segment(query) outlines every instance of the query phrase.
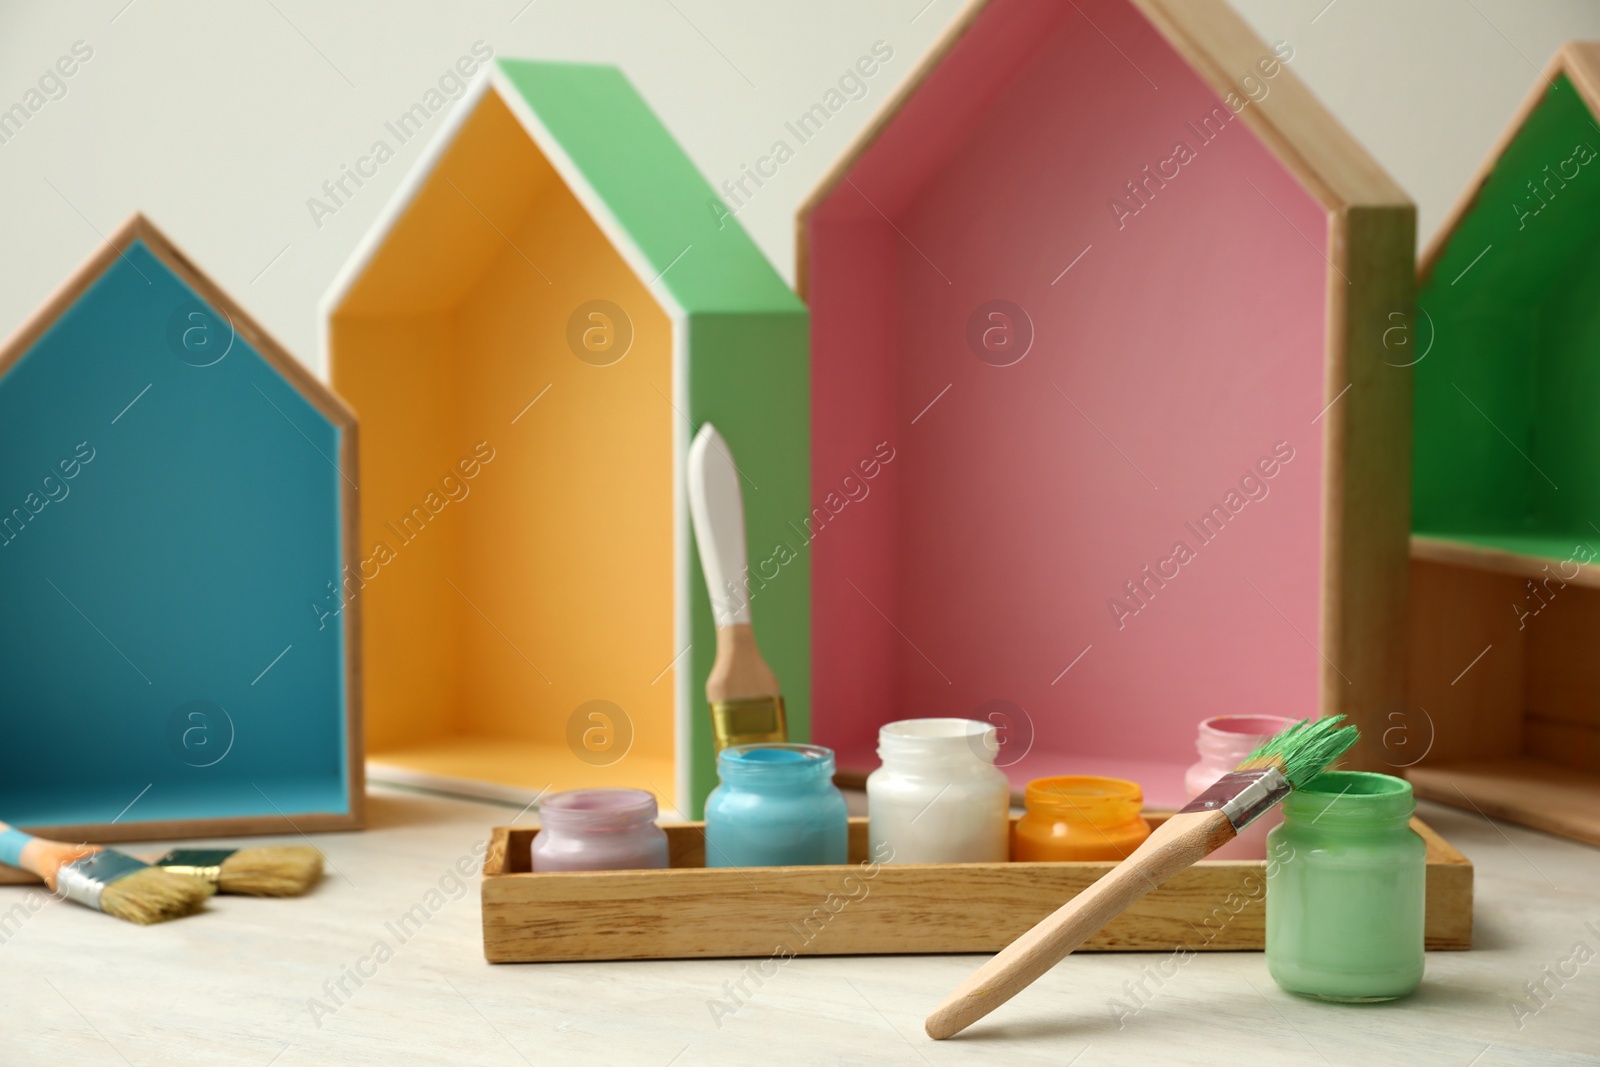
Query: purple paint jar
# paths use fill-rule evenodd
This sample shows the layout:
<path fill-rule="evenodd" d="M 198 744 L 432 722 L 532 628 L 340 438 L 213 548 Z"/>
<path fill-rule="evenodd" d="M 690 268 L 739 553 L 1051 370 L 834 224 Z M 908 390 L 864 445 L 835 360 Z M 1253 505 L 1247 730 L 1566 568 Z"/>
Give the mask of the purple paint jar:
<path fill-rule="evenodd" d="M 571 790 L 549 796 L 540 805 L 541 828 L 531 846 L 532 871 L 540 872 L 658 869 L 669 867 L 668 841 L 665 832 L 654 823 L 658 810 L 654 795 L 642 790 L 613 788 Z"/>

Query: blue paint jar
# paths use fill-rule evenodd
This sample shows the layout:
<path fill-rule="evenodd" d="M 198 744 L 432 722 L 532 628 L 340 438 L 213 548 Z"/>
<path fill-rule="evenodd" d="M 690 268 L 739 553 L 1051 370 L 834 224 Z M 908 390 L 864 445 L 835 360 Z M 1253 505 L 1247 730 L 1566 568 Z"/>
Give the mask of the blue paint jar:
<path fill-rule="evenodd" d="M 719 784 L 706 802 L 706 866 L 717 867 L 844 864 L 848 862 L 848 817 L 845 799 L 833 782 L 835 755 L 826 747 L 796 744 L 754 744 L 727 748 L 718 755 Z"/>

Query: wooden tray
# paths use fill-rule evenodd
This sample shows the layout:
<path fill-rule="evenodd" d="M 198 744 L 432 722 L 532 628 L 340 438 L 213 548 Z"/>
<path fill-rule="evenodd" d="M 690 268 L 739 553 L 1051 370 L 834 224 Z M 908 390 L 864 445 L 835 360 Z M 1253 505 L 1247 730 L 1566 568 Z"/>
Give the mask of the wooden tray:
<path fill-rule="evenodd" d="M 1113 867 L 1099 862 L 876 865 L 869 862 L 866 818 L 850 819 L 850 866 L 705 869 L 703 822 L 667 826 L 672 868 L 667 870 L 537 874 L 530 871 L 530 845 L 538 827 L 495 828 L 481 888 L 485 956 L 492 963 L 710 957 L 995 952 Z M 1203 861 L 1149 894 L 1087 943 L 1086 949 L 1116 951 L 1256 950 L 1264 948 L 1264 861 Z M 1470 862 L 1418 819 L 1411 826 L 1427 841 L 1427 949 L 1468 949 L 1471 945 L 1473 869 Z M 1171 813 L 1146 813 L 1155 826 Z"/>

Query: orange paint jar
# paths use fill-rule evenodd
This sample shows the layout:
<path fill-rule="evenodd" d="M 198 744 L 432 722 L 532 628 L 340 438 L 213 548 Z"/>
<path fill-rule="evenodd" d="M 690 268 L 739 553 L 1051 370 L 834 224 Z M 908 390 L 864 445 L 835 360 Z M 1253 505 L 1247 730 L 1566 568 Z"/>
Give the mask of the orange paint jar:
<path fill-rule="evenodd" d="M 1090 776 L 1058 776 L 1033 780 L 1027 784 L 1025 795 L 1026 814 L 1015 824 L 1012 853 L 1014 861 L 1121 861 L 1151 834 L 1151 828 L 1141 814 L 1142 792 L 1139 784 L 1120 779 Z"/>

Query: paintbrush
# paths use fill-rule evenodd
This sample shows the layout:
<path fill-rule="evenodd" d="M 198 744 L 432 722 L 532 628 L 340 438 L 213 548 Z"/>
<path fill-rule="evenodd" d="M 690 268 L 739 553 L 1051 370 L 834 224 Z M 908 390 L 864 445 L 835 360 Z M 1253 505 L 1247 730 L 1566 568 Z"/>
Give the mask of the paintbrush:
<path fill-rule="evenodd" d="M 213 889 L 204 882 L 172 874 L 123 853 L 88 845 L 75 845 L 38 838 L 0 823 L 0 863 L 35 873 L 57 895 L 135 924 L 145 925 L 191 915 L 200 910 Z"/>
<path fill-rule="evenodd" d="M 1356 727 L 1338 727 L 1343 715 L 1313 720 L 1303 720 L 1273 736 L 1244 761 L 1164 823 L 1119 865 L 998 953 L 951 994 L 925 1021 L 926 1033 L 937 1041 L 953 1036 L 1020 992 L 1156 886 L 1233 839 L 1240 830 L 1318 775 L 1360 737 Z"/>
<path fill-rule="evenodd" d="M 705 687 L 712 718 L 716 752 L 733 745 L 787 741 L 784 705 L 776 677 L 762 657 L 754 638 L 750 610 L 743 505 L 738 472 L 725 442 L 709 422 L 695 436 L 688 453 L 687 486 L 691 516 L 713 611 L 717 640 L 716 657 Z"/>
<path fill-rule="evenodd" d="M 175 875 L 201 879 L 219 893 L 276 897 L 297 896 L 305 893 L 322 878 L 324 871 L 323 856 L 317 849 L 306 846 L 267 846 L 233 850 L 176 849 L 154 861 L 153 865 Z"/>

